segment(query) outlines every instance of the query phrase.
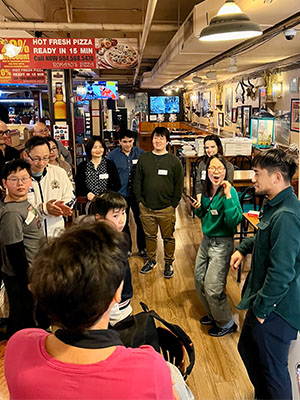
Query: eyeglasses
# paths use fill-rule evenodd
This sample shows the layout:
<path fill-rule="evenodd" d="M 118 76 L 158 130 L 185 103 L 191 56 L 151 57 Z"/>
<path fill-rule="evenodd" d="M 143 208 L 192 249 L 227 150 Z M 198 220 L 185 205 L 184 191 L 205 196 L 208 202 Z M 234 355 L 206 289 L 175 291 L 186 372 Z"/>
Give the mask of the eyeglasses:
<path fill-rule="evenodd" d="M 221 173 L 225 171 L 225 168 L 223 167 L 212 167 L 214 166 L 208 168 L 209 171 L 214 173 L 216 172 Z"/>
<path fill-rule="evenodd" d="M 2 135 L 8 135 L 6 136 L 10 135 L 10 130 L 4 130 L 6 131 L 0 130 L 0 137 L 4 136 Z"/>
<path fill-rule="evenodd" d="M 18 183 L 19 182 L 24 183 L 22 184 L 26 184 L 28 181 L 28 180 L 32 179 L 29 177 L 25 177 L 21 178 L 8 178 L 7 181 L 9 181 L 14 185 Z"/>
<path fill-rule="evenodd" d="M 48 128 L 44 128 L 46 129 L 36 130 L 33 131 L 38 134 L 47 133 L 49 132 Z"/>
<path fill-rule="evenodd" d="M 55 146 L 56 147 L 50 147 L 50 152 L 53 152 L 59 149 Z"/>
<path fill-rule="evenodd" d="M 49 162 L 50 158 L 49 156 L 46 156 L 42 158 L 39 157 L 33 158 L 29 155 L 31 154 L 27 154 L 30 159 L 35 163 L 44 162 Z"/>

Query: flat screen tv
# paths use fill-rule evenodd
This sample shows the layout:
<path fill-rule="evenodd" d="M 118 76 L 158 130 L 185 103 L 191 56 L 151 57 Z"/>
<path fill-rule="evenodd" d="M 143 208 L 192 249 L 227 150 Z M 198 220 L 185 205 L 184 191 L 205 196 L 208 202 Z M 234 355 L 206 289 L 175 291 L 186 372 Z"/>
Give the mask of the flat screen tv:
<path fill-rule="evenodd" d="M 178 114 L 180 111 L 180 105 L 179 96 L 150 96 L 150 113 L 153 114 L 166 114 L 164 113 L 173 114 Z"/>
<path fill-rule="evenodd" d="M 94 82 L 85 82 L 85 86 L 78 86 L 76 91 L 79 101 L 99 99 L 97 100 L 105 100 L 109 99 L 116 100 L 118 99 L 118 82 L 114 81 L 96 81 Z"/>

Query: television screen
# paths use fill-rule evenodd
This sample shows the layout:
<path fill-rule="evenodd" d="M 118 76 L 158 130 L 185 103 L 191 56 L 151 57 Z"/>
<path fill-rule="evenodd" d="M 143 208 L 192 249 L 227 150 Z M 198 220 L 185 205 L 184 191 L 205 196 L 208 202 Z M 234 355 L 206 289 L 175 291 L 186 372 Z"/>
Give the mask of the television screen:
<path fill-rule="evenodd" d="M 150 96 L 150 113 L 153 114 L 162 114 L 166 113 L 171 114 L 180 112 L 180 109 L 179 96 Z"/>
<path fill-rule="evenodd" d="M 78 86 L 76 91 L 79 101 L 99 99 L 100 100 L 105 100 L 109 99 L 118 100 L 118 82 L 114 81 L 97 81 L 95 82 L 85 82 L 85 86 Z"/>

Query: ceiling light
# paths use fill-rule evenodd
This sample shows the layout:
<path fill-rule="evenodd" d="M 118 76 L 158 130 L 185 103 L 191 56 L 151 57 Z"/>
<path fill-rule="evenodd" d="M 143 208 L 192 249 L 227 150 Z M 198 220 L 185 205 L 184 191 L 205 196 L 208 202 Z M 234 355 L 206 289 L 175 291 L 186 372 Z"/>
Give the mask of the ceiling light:
<path fill-rule="evenodd" d="M 195 77 L 192 77 L 192 81 L 195 83 L 202 83 L 202 78 L 197 76 L 193 76 Z"/>
<path fill-rule="evenodd" d="M 167 89 L 166 93 L 167 95 L 171 95 L 172 94 L 172 90 L 171 89 Z"/>
<path fill-rule="evenodd" d="M 204 28 L 201 32 L 199 39 L 201 41 L 222 41 L 229 40 L 246 39 L 258 36 L 262 34 L 262 30 L 258 24 L 251 22 L 249 17 L 243 13 L 237 4 L 232 0 L 226 0 L 224 5 L 220 9 L 218 15 L 211 19 L 209 26 Z"/>
<path fill-rule="evenodd" d="M 211 79 L 216 79 L 217 75 L 217 72 L 215 71 L 208 71 L 206 74 L 206 78 Z"/>

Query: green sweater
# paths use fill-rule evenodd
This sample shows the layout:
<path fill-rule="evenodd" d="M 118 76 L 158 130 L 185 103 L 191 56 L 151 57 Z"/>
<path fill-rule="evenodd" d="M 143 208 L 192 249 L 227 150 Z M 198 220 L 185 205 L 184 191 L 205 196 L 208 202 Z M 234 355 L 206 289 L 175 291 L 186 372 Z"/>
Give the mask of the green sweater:
<path fill-rule="evenodd" d="M 146 152 L 140 156 L 137 165 L 134 183 L 134 190 L 137 203 L 141 202 L 148 208 L 155 210 L 166 208 L 170 206 L 177 207 L 182 195 L 183 187 L 183 169 L 181 163 L 177 157 L 170 153 L 162 155 L 156 155 L 151 152 Z"/>
<path fill-rule="evenodd" d="M 218 193 L 213 199 L 209 206 L 210 199 L 202 194 L 201 199 L 201 207 L 194 211 L 198 217 L 202 219 L 202 230 L 205 235 L 209 237 L 232 237 L 236 231 L 237 225 L 242 221 L 242 210 L 236 190 L 231 186 L 231 199 L 226 199 L 225 195 L 220 197 Z"/>
<path fill-rule="evenodd" d="M 271 200 L 265 203 L 263 213 L 258 226 L 256 237 L 246 239 L 236 248 L 244 255 L 252 253 L 251 269 L 244 287 L 243 297 L 237 308 L 242 309 L 252 308 L 254 313 L 257 317 L 265 319 L 271 312 L 275 312 L 296 329 L 300 330 L 300 239 L 300 203 L 294 193 L 292 187 L 288 187 Z"/>

